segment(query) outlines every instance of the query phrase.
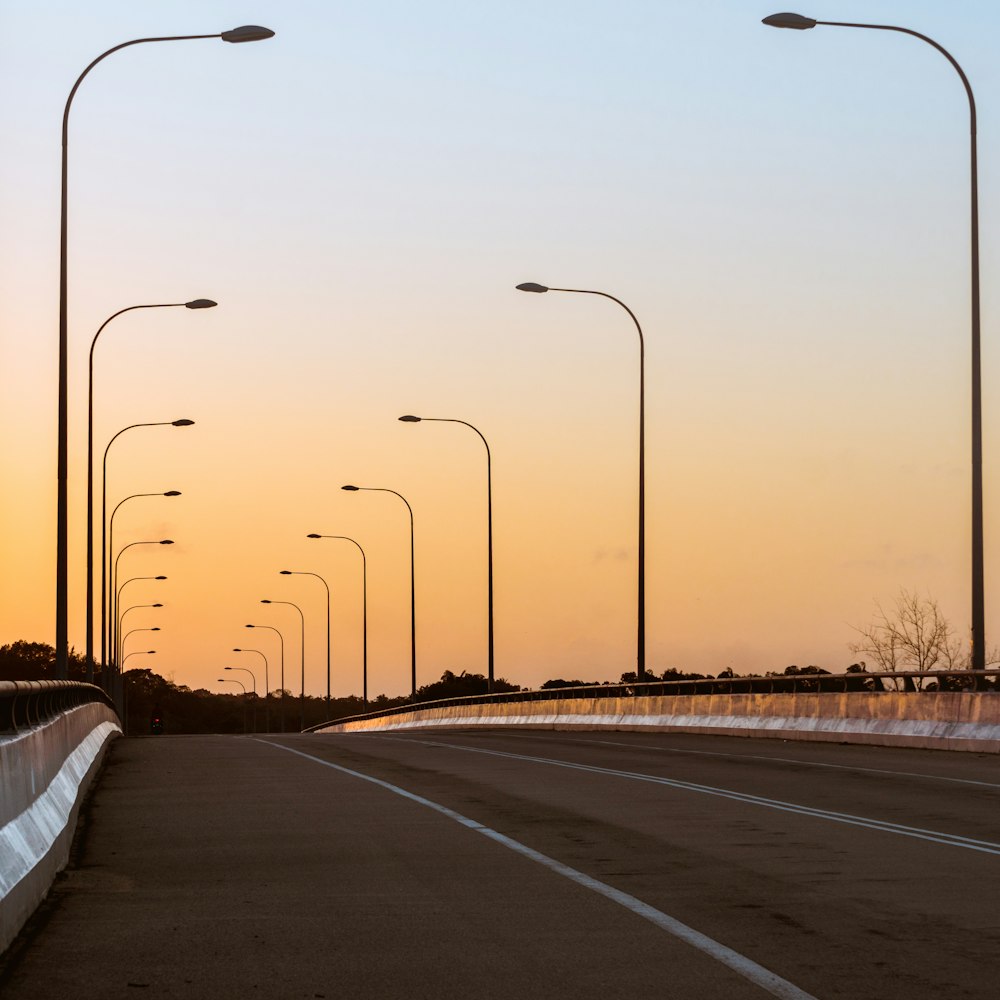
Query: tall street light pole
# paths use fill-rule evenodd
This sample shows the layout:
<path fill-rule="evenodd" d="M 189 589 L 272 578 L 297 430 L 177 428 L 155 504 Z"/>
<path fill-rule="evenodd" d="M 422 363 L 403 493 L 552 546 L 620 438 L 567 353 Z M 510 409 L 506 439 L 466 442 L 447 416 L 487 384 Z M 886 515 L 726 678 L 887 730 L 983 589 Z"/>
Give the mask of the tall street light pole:
<path fill-rule="evenodd" d="M 252 731 L 255 735 L 257 731 L 256 726 L 256 678 L 254 673 L 248 668 L 227 666 L 223 668 L 226 671 L 240 670 L 249 673 L 252 679 L 253 691 L 255 698 L 252 708 Z"/>
<path fill-rule="evenodd" d="M 125 657 L 125 661 L 132 656 L 137 655 L 153 655 L 158 651 L 154 650 L 149 650 L 143 651 L 139 650 L 128 654 L 129 655 Z M 124 666 L 124 659 L 122 662 Z"/>
<path fill-rule="evenodd" d="M 108 620 L 108 613 L 109 601 L 113 601 L 113 595 L 108 594 L 108 566 L 109 558 L 108 554 L 113 548 L 113 539 L 114 519 L 120 507 L 129 500 L 144 497 L 155 496 L 174 497 L 182 495 L 180 491 L 172 490 L 161 493 L 135 494 L 124 498 L 115 507 L 106 525 L 102 525 L 102 541 L 101 554 L 102 562 L 101 641 L 101 663 L 106 666 L 106 648 L 110 649 L 110 642 Z M 104 520 L 103 509 L 104 504 L 102 502 L 102 520 Z M 105 527 L 108 531 L 105 539 Z M 109 644 L 105 646 L 106 640 Z"/>
<path fill-rule="evenodd" d="M 639 337 L 639 435 L 638 524 L 637 637 L 637 680 L 642 681 L 646 679 L 645 632 L 645 445 L 644 419 L 645 409 L 644 337 L 642 329 L 636 316 L 626 304 L 614 296 L 604 292 L 584 289 L 554 288 L 527 281 L 516 286 L 518 290 L 537 293 L 552 291 L 594 295 L 609 299 L 622 307 L 633 321 Z"/>
<path fill-rule="evenodd" d="M 129 726 L 128 713 L 128 687 L 125 681 L 124 675 L 122 675 L 121 686 L 121 703 L 123 726 L 125 732 L 127 735 Z M 130 653 L 128 658 L 134 655 L 152 655 L 156 654 L 157 650 L 149 650 L 145 651 L 137 651 Z"/>
<path fill-rule="evenodd" d="M 132 546 L 153 544 L 170 545 L 175 543 L 169 539 L 136 541 L 123 546 L 115 559 L 111 582 L 111 596 L 115 597 L 117 593 L 118 564 L 122 555 Z M 118 645 L 118 624 L 119 620 L 117 600 L 113 600 L 110 610 L 110 617 L 109 651 L 114 659 L 114 665 L 118 663 L 117 653 Z"/>
<path fill-rule="evenodd" d="M 115 600 L 116 604 L 120 601 L 121 595 L 129 583 L 143 581 L 164 581 L 168 579 L 166 575 L 157 575 L 155 576 L 134 577 L 127 580 L 119 587 Z M 105 681 L 105 673 L 110 674 L 110 670 L 102 669 L 102 687 L 104 687 Z M 102 654 L 102 664 L 107 668 L 108 664 L 104 660 Z M 102 647 L 104 637 L 102 634 Z"/>
<path fill-rule="evenodd" d="M 126 697 L 127 693 L 124 678 L 124 664 L 128 657 L 136 653 L 124 654 L 124 638 L 118 647 L 117 655 L 115 660 L 117 672 L 111 693 L 122 719 L 126 719 L 127 711 Z M 122 621 L 129 611 L 145 608 L 161 608 L 163 604 L 157 603 L 149 605 L 139 605 L 128 608 L 122 616 Z M 132 630 L 125 635 L 126 639 L 132 632 L 138 630 Z M 155 653 L 155 650 L 148 650 L 149 654 Z"/>
<path fill-rule="evenodd" d="M 281 570 L 279 575 L 309 575 L 321 580 L 326 590 L 327 600 L 326 604 L 327 634 L 326 674 L 327 678 L 327 691 L 326 700 L 328 714 L 330 710 L 331 693 L 331 593 L 327 581 L 320 575 L 314 572 Z"/>
<path fill-rule="evenodd" d="M 94 608 L 94 551 L 93 528 L 93 481 L 94 477 L 93 460 L 93 377 L 94 350 L 100 335 L 112 320 L 126 312 L 140 309 L 182 307 L 190 309 L 201 309 L 215 307 L 217 303 L 208 299 L 198 299 L 183 303 L 146 304 L 127 307 L 115 313 L 106 320 L 97 331 L 91 342 L 88 364 L 88 418 L 87 489 L 87 578 L 86 601 L 87 612 L 86 633 L 86 659 L 87 681 L 92 683 L 94 666 L 94 643 L 93 630 Z"/>
<path fill-rule="evenodd" d="M 157 575 L 155 576 L 132 577 L 127 580 L 118 588 L 118 592 L 116 597 L 116 601 L 120 601 L 120 597 L 127 585 L 133 582 L 147 581 L 151 580 L 158 581 L 164 581 L 169 578 L 165 575 Z"/>
<path fill-rule="evenodd" d="M 124 652 L 125 644 L 129 636 L 137 632 L 148 631 L 161 631 L 161 627 L 142 627 L 129 630 L 122 638 L 121 643 L 122 649 Z M 125 658 L 128 658 L 123 656 L 123 663 Z"/>
<path fill-rule="evenodd" d="M 119 629 L 128 613 L 134 610 L 162 608 L 163 603 L 155 603 L 144 605 L 135 605 L 128 608 L 122 613 L 119 622 Z M 118 641 L 118 657 L 117 662 L 121 665 L 124 661 L 124 637 Z M 125 638 L 134 630 L 130 630 L 130 632 L 126 634 Z"/>
<path fill-rule="evenodd" d="M 134 577 L 127 580 L 119 587 L 116 595 L 115 596 L 115 606 L 116 608 L 121 606 L 121 597 L 128 584 L 144 580 L 165 580 L 168 578 L 164 575 L 153 577 Z"/>
<path fill-rule="evenodd" d="M 182 418 L 172 421 L 145 422 L 124 427 L 111 437 L 104 451 L 102 467 L 102 631 L 114 617 L 110 615 L 110 606 L 106 611 L 105 602 L 105 593 L 109 601 L 113 595 L 108 591 L 108 581 L 105 577 L 105 564 L 110 561 L 113 548 L 113 538 L 109 538 L 106 546 L 105 532 L 106 528 L 110 531 L 113 525 L 114 514 L 125 500 L 120 502 L 112 513 L 111 519 L 112 525 L 108 526 L 108 519 L 106 514 L 107 502 L 107 486 L 108 458 L 111 446 L 118 437 L 130 430 L 143 427 L 163 426 L 186 427 L 194 425 L 194 421 L 187 418 Z M 181 495 L 179 491 L 172 490 L 161 495 L 172 497 Z M 139 494 L 124 498 L 127 500 L 140 496 L 157 494 Z M 109 651 L 112 646 L 109 639 Z"/>
<path fill-rule="evenodd" d="M 845 27 L 897 32 L 915 37 L 930 45 L 945 57 L 958 74 L 968 98 L 970 129 L 971 343 L 972 511 L 972 670 L 983 670 L 986 666 L 984 573 L 984 544 L 982 456 L 980 297 L 980 276 L 978 192 L 977 123 L 974 94 L 967 76 L 955 58 L 938 42 L 916 31 L 898 26 L 862 23 L 821 21 L 793 13 L 780 13 L 764 18 L 762 23 L 773 27 L 806 30 L 819 26 Z"/>
<path fill-rule="evenodd" d="M 233 652 L 244 652 L 255 653 L 261 656 L 264 663 L 265 679 L 265 732 L 270 733 L 269 699 L 270 695 L 268 664 L 267 658 L 263 652 L 255 649 L 233 648 Z M 255 677 L 253 682 L 256 684 Z"/>
<path fill-rule="evenodd" d="M 359 491 L 372 491 L 392 493 L 401 499 L 406 506 L 409 513 L 410 523 L 410 554 L 411 612 L 411 696 L 415 697 L 417 689 L 416 674 L 415 614 L 415 578 L 414 555 L 414 521 L 412 508 L 406 498 L 396 491 L 386 488 L 361 487 L 354 485 L 345 485 L 340 488 L 346 491 L 354 492 Z"/>
<path fill-rule="evenodd" d="M 488 691 L 492 693 L 494 686 L 494 612 L 493 579 L 493 534 L 491 468 L 491 454 L 488 442 L 482 433 L 472 424 L 460 419 L 424 417 L 409 415 L 405 415 L 398 418 L 401 422 L 413 423 L 425 421 L 457 423 L 468 427 L 477 434 L 485 446 L 487 463 L 488 529 Z"/>
<path fill-rule="evenodd" d="M 363 705 L 367 709 L 367 582 L 366 555 L 360 544 L 355 540 L 347 536 L 334 536 L 311 533 L 306 536 L 312 539 L 324 538 L 346 540 L 353 543 L 358 549 L 362 557 L 363 573 Z"/>
<path fill-rule="evenodd" d="M 260 603 L 265 604 L 282 604 L 294 607 L 299 612 L 301 623 L 301 641 L 300 646 L 301 668 L 300 722 L 300 732 L 305 728 L 304 723 L 305 693 L 304 689 L 305 677 L 304 660 L 305 662 L 305 628 L 304 615 L 300 607 L 292 602 L 284 601 L 274 601 L 266 599 L 261 599 Z"/>
<path fill-rule="evenodd" d="M 285 732 L 285 687 L 284 664 L 284 645 L 283 636 L 279 629 L 272 626 L 260 624 L 246 624 L 245 627 L 250 629 L 257 628 L 267 629 L 276 633 L 279 639 L 280 659 L 280 682 L 281 686 L 280 715 L 279 724 L 281 733 Z"/>
<path fill-rule="evenodd" d="M 244 697 L 243 716 L 244 735 L 247 731 L 246 716 L 246 707 L 245 705 L 247 692 L 244 684 L 239 679 L 232 679 L 221 678 L 217 679 L 219 683 L 228 683 L 237 684 L 241 687 Z"/>
<path fill-rule="evenodd" d="M 60 253 L 58 379 L 57 510 L 56 625 L 56 678 L 65 679 L 68 675 L 68 360 L 68 165 L 69 119 L 72 102 L 82 82 L 94 67 L 108 56 L 124 48 L 145 43 L 219 38 L 232 43 L 262 40 L 273 36 L 275 32 L 263 27 L 247 25 L 221 33 L 143 38 L 131 40 L 112 47 L 93 60 L 78 77 L 68 95 L 62 119 L 62 135 L 60 206 Z"/>

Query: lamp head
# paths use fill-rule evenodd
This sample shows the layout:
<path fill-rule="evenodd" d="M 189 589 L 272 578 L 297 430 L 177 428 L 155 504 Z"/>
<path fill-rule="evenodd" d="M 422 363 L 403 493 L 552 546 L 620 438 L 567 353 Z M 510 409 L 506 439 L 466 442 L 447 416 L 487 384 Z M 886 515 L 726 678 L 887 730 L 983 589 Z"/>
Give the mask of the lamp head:
<path fill-rule="evenodd" d="M 272 601 L 268 599 L 261 599 L 260 603 L 267 604 L 273 603 L 272 602 Z"/>
<path fill-rule="evenodd" d="M 159 575 L 154 577 L 155 580 L 166 580 L 167 576 L 163 575 Z"/>
<path fill-rule="evenodd" d="M 306 537 L 312 539 L 317 539 L 323 537 L 323 536 L 317 533 L 311 533 L 306 536 Z"/>
<path fill-rule="evenodd" d="M 148 654 L 146 655 L 151 655 L 156 653 L 158 651 L 154 650 L 149 650 L 145 652 Z"/>
<path fill-rule="evenodd" d="M 269 39 L 275 35 L 274 31 L 265 27 L 254 25 L 245 25 L 221 33 L 222 40 L 232 43 L 241 43 Z"/>
<path fill-rule="evenodd" d="M 189 301 L 184 304 L 186 308 L 194 310 L 195 309 L 204 309 L 216 307 L 219 304 L 211 299 L 203 298 L 193 300 Z"/>
<path fill-rule="evenodd" d="M 163 496 L 168 497 L 174 497 L 182 495 L 181 491 L 173 490 L 163 492 Z"/>
<path fill-rule="evenodd" d="M 229 671 L 233 669 L 232 667 L 227 666 L 223 668 L 225 671 Z"/>
<path fill-rule="evenodd" d="M 292 575 L 293 571 L 283 570 L 278 572 L 281 575 Z"/>
<path fill-rule="evenodd" d="M 817 23 L 815 19 L 807 17 L 794 13 L 789 12 L 772 14 L 762 19 L 763 24 L 774 27 L 801 30 L 806 30 L 815 27 Z"/>
<path fill-rule="evenodd" d="M 154 631 L 159 631 L 161 630 L 160 627 L 153 627 L 149 630 Z"/>
<path fill-rule="evenodd" d="M 173 540 L 169 539 L 164 539 L 159 542 L 159 544 L 164 545 L 169 545 L 174 544 Z"/>
<path fill-rule="evenodd" d="M 172 426 L 178 427 L 191 426 L 195 423 L 192 419 L 183 418 L 172 421 Z"/>
<path fill-rule="evenodd" d="M 412 423 L 419 422 L 423 419 L 421 417 L 413 415 L 403 415 L 398 418 L 399 421 L 404 422 L 408 422 Z"/>
<path fill-rule="evenodd" d="M 245 627 L 248 628 L 254 628 L 257 627 L 253 624 L 246 624 Z"/>
<path fill-rule="evenodd" d="M 359 491 L 360 487 L 353 485 L 345 485 L 340 488 L 346 491 Z"/>
<path fill-rule="evenodd" d="M 155 608 L 159 608 L 163 607 L 163 603 L 155 603 L 150 606 L 151 607 Z"/>
<path fill-rule="evenodd" d="M 244 651 L 240 648 L 233 648 L 232 652 L 233 651 L 238 652 Z"/>
<path fill-rule="evenodd" d="M 516 286 L 516 289 L 527 292 L 542 293 L 546 292 L 550 289 L 548 287 L 534 282 L 524 282 Z"/>

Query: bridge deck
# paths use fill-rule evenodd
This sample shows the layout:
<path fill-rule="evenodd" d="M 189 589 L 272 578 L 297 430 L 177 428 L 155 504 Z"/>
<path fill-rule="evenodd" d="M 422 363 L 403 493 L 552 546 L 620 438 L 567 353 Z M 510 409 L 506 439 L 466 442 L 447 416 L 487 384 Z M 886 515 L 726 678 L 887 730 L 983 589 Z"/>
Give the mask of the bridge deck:
<path fill-rule="evenodd" d="M 898 997 L 996 997 L 1000 952 L 993 888 L 1000 863 L 1000 760 L 920 751 L 636 734 L 476 733 L 400 736 L 166 737 L 117 741 L 87 811 L 74 862 L 7 963 L 0 986 L 4 999 L 204 997 L 609 998 Z"/>

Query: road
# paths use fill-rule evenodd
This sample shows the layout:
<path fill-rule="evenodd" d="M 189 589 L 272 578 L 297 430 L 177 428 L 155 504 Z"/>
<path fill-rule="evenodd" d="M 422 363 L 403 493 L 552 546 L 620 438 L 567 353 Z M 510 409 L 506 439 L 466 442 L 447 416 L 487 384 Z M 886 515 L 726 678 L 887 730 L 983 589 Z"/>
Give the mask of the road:
<path fill-rule="evenodd" d="M 996 888 L 1000 866 L 1000 758 L 956 753 L 682 735 L 597 732 L 459 732 L 387 735 L 135 738 L 117 741 L 85 813 L 72 865 L 0 973 L 4 1000 L 80 997 L 289 998 L 691 998 L 878 998 L 996 998 L 1000 993 L 1000 939 Z"/>

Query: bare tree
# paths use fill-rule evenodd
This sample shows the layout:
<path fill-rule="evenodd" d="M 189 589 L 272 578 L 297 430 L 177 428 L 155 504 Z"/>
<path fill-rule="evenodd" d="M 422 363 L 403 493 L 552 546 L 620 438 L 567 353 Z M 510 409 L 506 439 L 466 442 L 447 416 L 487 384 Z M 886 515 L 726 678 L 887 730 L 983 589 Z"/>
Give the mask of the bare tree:
<path fill-rule="evenodd" d="M 902 589 L 888 613 L 881 604 L 876 604 L 877 613 L 873 622 L 863 627 L 853 626 L 862 638 L 848 646 L 853 654 L 865 656 L 878 669 L 886 672 L 901 671 L 925 672 L 935 669 L 959 670 L 969 668 L 969 654 L 933 599 Z M 918 678 L 917 689 L 921 686 Z"/>

